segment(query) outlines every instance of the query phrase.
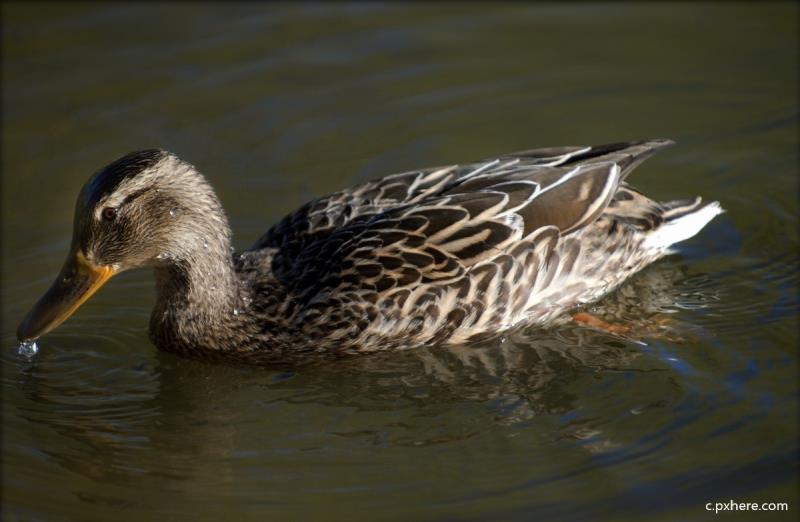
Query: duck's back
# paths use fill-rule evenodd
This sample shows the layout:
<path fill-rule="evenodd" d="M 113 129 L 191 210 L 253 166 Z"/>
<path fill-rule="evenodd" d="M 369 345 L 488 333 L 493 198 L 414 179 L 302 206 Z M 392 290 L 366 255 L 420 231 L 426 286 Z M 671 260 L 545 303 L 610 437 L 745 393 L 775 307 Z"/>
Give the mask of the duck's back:
<path fill-rule="evenodd" d="M 576 305 L 598 299 L 631 274 L 666 253 L 671 236 L 663 230 L 700 228 L 718 212 L 718 204 L 702 206 L 699 199 L 657 204 L 623 182 L 635 166 L 671 141 L 659 140 L 592 147 L 573 147 L 525 151 L 475 163 L 427 169 L 388 176 L 310 202 L 275 225 L 252 248 L 249 255 L 268 257 L 270 268 L 264 285 L 275 304 L 268 313 L 279 314 L 299 344 L 312 342 L 318 351 L 369 351 L 438 342 L 457 344 L 488 337 L 527 324 L 544 324 Z"/>

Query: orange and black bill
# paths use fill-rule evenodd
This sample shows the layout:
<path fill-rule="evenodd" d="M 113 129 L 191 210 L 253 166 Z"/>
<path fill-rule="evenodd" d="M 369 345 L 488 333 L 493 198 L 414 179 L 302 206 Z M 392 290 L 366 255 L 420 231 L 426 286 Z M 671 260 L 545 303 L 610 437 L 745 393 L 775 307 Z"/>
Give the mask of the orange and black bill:
<path fill-rule="evenodd" d="M 110 266 L 99 266 L 91 263 L 79 249 L 73 249 L 56 279 L 50 288 L 39 300 L 18 327 L 17 336 L 20 341 L 27 341 L 34 340 L 51 331 L 69 317 L 115 273 L 115 269 Z"/>

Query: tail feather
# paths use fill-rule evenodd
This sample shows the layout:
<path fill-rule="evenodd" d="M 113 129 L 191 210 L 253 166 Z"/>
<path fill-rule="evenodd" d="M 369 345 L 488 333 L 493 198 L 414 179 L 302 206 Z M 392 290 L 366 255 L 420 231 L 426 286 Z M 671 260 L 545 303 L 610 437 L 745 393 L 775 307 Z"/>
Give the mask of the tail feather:
<path fill-rule="evenodd" d="M 700 196 L 690 199 L 683 199 L 657 203 L 661 210 L 661 216 L 666 221 L 670 221 L 695 212 L 702 207 L 702 199 Z"/>
<path fill-rule="evenodd" d="M 644 248 L 663 250 L 678 242 L 691 238 L 695 235 L 716 216 L 725 211 L 716 201 L 703 205 L 700 196 L 693 201 L 683 200 L 662 204 L 666 209 L 663 215 L 664 222 L 644 240 Z"/>

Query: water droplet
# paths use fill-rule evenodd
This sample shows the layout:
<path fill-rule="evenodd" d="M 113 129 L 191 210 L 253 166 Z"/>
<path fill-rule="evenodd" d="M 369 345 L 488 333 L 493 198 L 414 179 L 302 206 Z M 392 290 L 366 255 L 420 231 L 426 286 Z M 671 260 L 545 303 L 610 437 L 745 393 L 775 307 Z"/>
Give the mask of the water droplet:
<path fill-rule="evenodd" d="M 37 343 L 34 341 L 24 341 L 19 344 L 18 350 L 18 354 L 28 359 L 32 358 L 38 353 L 39 349 Z"/>
<path fill-rule="evenodd" d="M 233 309 L 233 314 L 234 316 L 238 316 L 239 314 L 239 310 L 236 308 Z"/>
<path fill-rule="evenodd" d="M 209 247 L 208 241 L 204 239 L 203 241 L 203 245 L 207 250 Z"/>
<path fill-rule="evenodd" d="M 170 209 L 169 212 L 170 217 L 175 217 L 177 214 L 177 210 L 175 209 Z"/>

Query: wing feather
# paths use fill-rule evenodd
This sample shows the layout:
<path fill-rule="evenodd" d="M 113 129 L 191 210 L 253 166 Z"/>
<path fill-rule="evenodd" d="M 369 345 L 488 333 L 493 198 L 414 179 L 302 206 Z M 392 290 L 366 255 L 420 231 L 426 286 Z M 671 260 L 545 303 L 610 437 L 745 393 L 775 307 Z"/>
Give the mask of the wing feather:
<path fill-rule="evenodd" d="M 376 294 L 403 296 L 405 306 L 413 306 L 418 286 L 453 284 L 472 269 L 499 262 L 500 256 L 519 259 L 522 266 L 536 261 L 543 266 L 561 266 L 553 258 L 555 244 L 562 238 L 594 221 L 604 212 L 630 170 L 649 155 L 670 142 L 661 140 L 591 147 L 571 147 L 525 151 L 475 163 L 434 168 L 391 175 L 312 201 L 283 219 L 258 240 L 253 248 L 274 248 L 273 271 L 306 306 L 335 295 L 358 295 L 360 299 L 377 302 Z M 538 274 L 525 274 L 543 285 L 555 275 L 551 269 Z M 561 264 L 568 269 L 576 260 L 568 254 Z"/>

